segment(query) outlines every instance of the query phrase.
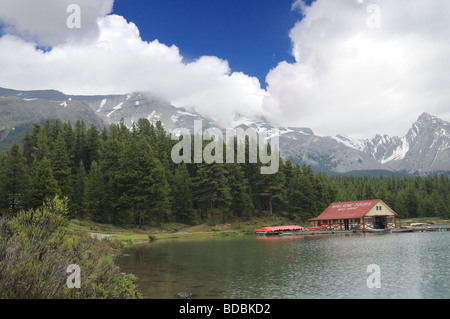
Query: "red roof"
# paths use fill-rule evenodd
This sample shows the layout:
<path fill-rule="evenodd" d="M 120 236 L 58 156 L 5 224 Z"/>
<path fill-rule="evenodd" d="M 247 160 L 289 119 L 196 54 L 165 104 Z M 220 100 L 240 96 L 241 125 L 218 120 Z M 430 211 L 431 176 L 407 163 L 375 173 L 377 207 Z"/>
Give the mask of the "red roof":
<path fill-rule="evenodd" d="M 314 219 L 310 219 L 310 221 L 328 220 L 347 219 L 357 219 L 362 217 L 368 213 L 380 200 L 369 200 L 365 201 L 345 202 L 332 203 L 324 212 Z"/>

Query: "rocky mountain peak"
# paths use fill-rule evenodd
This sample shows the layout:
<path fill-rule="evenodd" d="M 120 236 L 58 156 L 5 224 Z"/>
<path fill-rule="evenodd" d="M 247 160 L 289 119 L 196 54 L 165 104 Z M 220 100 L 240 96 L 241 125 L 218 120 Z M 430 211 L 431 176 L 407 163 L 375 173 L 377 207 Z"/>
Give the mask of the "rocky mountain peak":
<path fill-rule="evenodd" d="M 428 113 L 422 113 L 413 125 L 412 129 L 418 129 L 423 128 L 425 129 L 430 128 L 434 129 L 441 126 L 444 127 L 450 127 L 450 123 L 439 118 Z"/>
<path fill-rule="evenodd" d="M 258 132 L 275 130 L 279 134 L 281 156 L 296 163 L 311 165 L 315 171 L 320 171 L 334 174 L 355 171 L 399 171 L 407 173 L 424 175 L 439 172 L 450 172 L 450 123 L 428 113 L 422 113 L 405 136 L 391 136 L 380 133 L 369 139 L 360 139 L 339 135 L 333 138 L 315 135 L 311 128 L 291 127 L 278 127 L 263 119 L 247 118 L 239 114 L 236 115 L 234 127 L 240 126 L 254 129 Z M 0 88 L 0 146 L 6 147 L 14 141 L 19 141 L 27 129 L 31 127 L 33 122 L 57 119 L 74 123 L 78 119 L 84 119 L 87 123 L 99 126 L 120 122 L 122 118 L 129 127 L 141 118 L 147 118 L 152 124 L 161 121 L 165 129 L 169 131 L 178 128 L 186 128 L 191 130 L 195 121 L 201 119 L 203 128 L 216 127 L 214 120 L 203 116 L 192 110 L 178 108 L 165 101 L 154 98 L 144 93 L 134 93 L 118 95 L 90 96 L 71 96 L 54 90 L 24 91 Z"/>
<path fill-rule="evenodd" d="M 405 136 L 400 137 L 377 134 L 374 138 L 364 140 L 354 141 L 348 145 L 363 152 L 391 169 L 405 171 L 411 174 L 425 174 L 435 172 L 450 171 L 450 123 L 430 114 L 425 112 L 419 116 Z M 338 140 L 345 141 L 344 137 L 338 135 Z"/>

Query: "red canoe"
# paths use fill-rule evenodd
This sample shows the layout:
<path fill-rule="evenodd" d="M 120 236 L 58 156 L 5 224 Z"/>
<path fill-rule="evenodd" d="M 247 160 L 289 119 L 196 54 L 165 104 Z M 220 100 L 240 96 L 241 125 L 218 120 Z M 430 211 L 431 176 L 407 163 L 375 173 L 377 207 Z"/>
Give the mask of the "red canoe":
<path fill-rule="evenodd" d="M 288 231 L 296 231 L 303 230 L 304 228 L 299 226 L 293 225 L 289 225 L 291 226 L 280 226 L 264 227 L 257 229 L 254 230 L 255 233 L 270 233 Z"/>

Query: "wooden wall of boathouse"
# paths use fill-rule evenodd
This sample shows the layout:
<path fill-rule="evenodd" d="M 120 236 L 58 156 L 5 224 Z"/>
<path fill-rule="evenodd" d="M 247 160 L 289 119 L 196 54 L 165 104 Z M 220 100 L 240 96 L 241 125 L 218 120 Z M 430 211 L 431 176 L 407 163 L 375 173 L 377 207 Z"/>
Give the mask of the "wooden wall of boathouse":
<path fill-rule="evenodd" d="M 359 219 L 348 219 L 328 220 L 318 221 L 318 226 L 326 226 L 330 230 L 340 231 L 349 230 L 357 230 L 362 231 L 375 228 L 377 227 L 376 222 L 376 218 L 382 218 L 384 222 L 385 228 L 395 228 L 401 226 L 400 219 L 393 216 L 365 216 Z"/>

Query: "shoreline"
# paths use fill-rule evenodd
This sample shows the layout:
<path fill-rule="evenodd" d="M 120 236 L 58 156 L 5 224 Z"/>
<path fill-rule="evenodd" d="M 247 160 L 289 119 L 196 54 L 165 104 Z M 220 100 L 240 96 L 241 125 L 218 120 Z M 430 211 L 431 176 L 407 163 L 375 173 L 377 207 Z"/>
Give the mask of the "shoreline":
<path fill-rule="evenodd" d="M 253 230 L 260 227 L 270 225 L 281 225 L 293 222 L 281 217 L 275 216 L 270 218 L 257 219 L 245 222 L 239 221 L 228 223 L 212 225 L 205 223 L 194 225 L 172 224 L 167 224 L 157 227 L 142 229 L 121 227 L 109 225 L 99 224 L 87 221 L 70 221 L 69 229 L 76 231 L 85 232 L 92 238 L 99 239 L 114 239 L 122 243 L 126 247 L 146 243 L 150 243 L 163 240 L 187 240 L 217 238 L 225 238 L 243 236 L 255 236 Z M 342 234 L 351 234 L 356 232 L 351 231 L 313 230 L 308 230 L 306 226 L 304 231 L 299 231 L 291 236 L 303 236 Z M 450 224 L 450 220 L 444 220 L 436 218 L 415 218 L 406 220 L 403 226 L 407 226 L 412 223 L 423 222 L 427 222 L 433 225 L 446 224 Z"/>

